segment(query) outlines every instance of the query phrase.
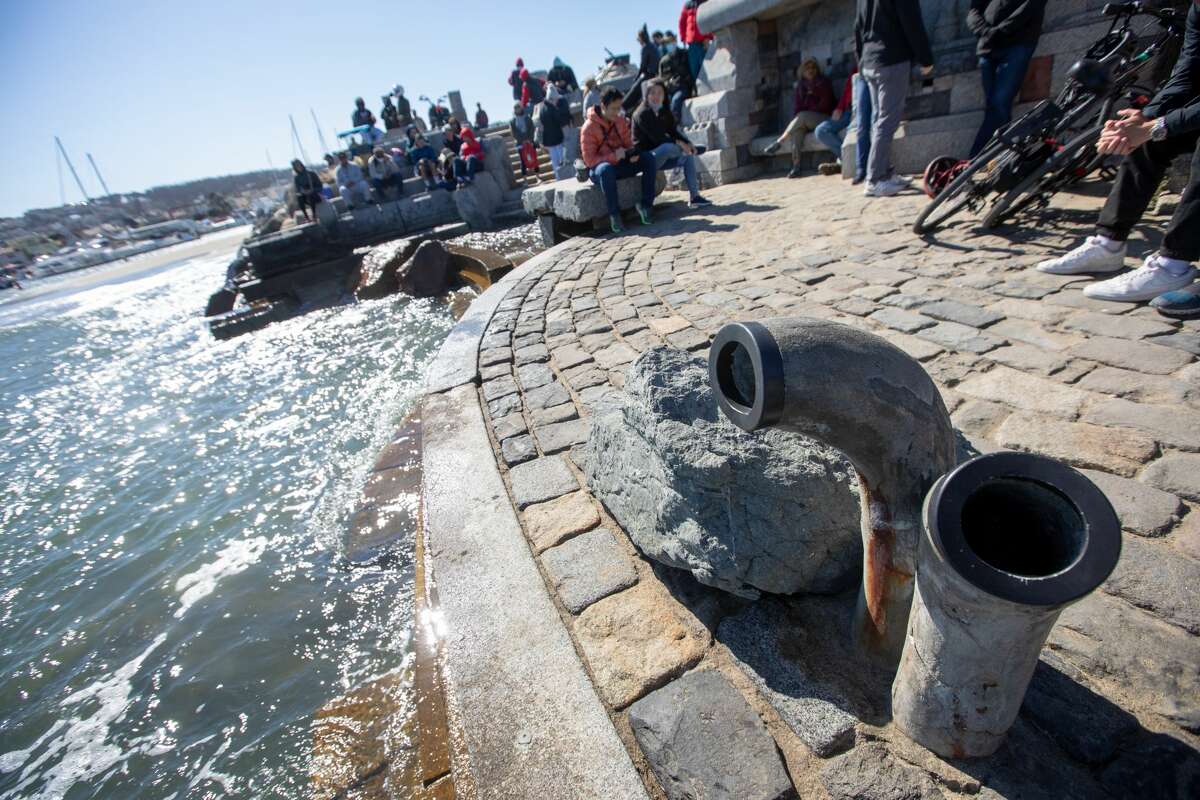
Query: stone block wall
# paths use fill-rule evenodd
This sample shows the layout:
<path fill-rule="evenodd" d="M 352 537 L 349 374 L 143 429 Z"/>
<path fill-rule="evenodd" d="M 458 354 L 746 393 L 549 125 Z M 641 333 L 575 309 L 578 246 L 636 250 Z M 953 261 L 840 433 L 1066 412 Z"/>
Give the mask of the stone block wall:
<path fill-rule="evenodd" d="M 832 81 L 838 97 L 853 66 L 855 0 L 820 0 L 804 3 L 786 0 L 776 3 L 763 2 L 743 3 L 757 15 L 717 30 L 698 83 L 699 96 L 688 101 L 683 121 L 689 125 L 708 123 L 722 126 L 716 138 L 717 146 L 740 146 L 759 136 L 780 132 L 790 119 L 796 68 L 808 57 L 816 58 Z M 934 49 L 936 73 L 926 80 L 914 71 L 905 117 L 893 151 L 897 169 L 916 173 L 938 154 L 966 154 L 982 118 L 983 100 L 975 52 L 975 39 L 965 24 L 970 0 L 921 0 L 923 19 Z M 1107 28 L 1108 21 L 1099 15 L 1104 0 L 1052 0 L 1047 9 L 1044 29 L 1017 111 L 1060 90 L 1069 68 Z M 706 177 L 716 184 L 735 179 L 720 172 Z M 732 169 L 753 175 L 752 164 L 737 163 Z M 853 132 L 847 136 L 846 149 L 852 153 Z"/>

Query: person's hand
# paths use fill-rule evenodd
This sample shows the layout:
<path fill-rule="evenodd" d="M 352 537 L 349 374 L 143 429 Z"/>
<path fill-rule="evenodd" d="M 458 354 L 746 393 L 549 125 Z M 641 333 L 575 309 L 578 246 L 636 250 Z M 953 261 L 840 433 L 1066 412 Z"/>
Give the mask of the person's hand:
<path fill-rule="evenodd" d="M 835 108 L 831 115 L 832 120 L 836 121 L 840 119 L 843 113 L 844 112 L 840 109 Z"/>
<path fill-rule="evenodd" d="M 691 143 L 687 142 L 681 142 L 680 145 L 683 152 L 688 155 L 694 155 L 696 152 L 695 147 Z"/>
<path fill-rule="evenodd" d="M 922 77 L 928 77 L 932 75 L 934 70 L 934 65 L 923 65 L 920 70 Z"/>
<path fill-rule="evenodd" d="M 1155 120 L 1147 119 L 1140 110 L 1126 109 L 1118 113 L 1118 119 L 1107 122 L 1097 145 L 1098 152 L 1108 155 L 1127 155 L 1150 140 L 1151 132 L 1155 124 Z"/>
<path fill-rule="evenodd" d="M 639 154 L 635 153 L 629 157 L 629 162 L 632 163 L 636 163 L 639 159 Z"/>
<path fill-rule="evenodd" d="M 626 154 L 626 150 L 620 147 L 615 149 L 615 154 L 618 160 L 623 160 Z"/>

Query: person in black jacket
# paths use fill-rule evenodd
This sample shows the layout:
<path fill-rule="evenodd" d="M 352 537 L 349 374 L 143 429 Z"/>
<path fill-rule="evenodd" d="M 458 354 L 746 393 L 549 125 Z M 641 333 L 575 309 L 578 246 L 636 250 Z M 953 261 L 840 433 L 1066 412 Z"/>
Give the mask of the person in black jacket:
<path fill-rule="evenodd" d="M 694 94 L 695 81 L 691 73 L 687 50 L 678 47 L 675 34 L 669 31 L 664 34 L 664 45 L 667 53 L 660 59 L 659 76 L 665 87 L 671 110 L 677 120 L 681 119 L 684 101 Z"/>
<path fill-rule="evenodd" d="M 861 74 L 869 89 L 873 112 L 871 148 L 864 194 L 869 197 L 880 197 L 893 195 L 910 185 L 907 180 L 895 176 L 891 162 L 892 139 L 898 127 L 907 97 L 912 63 L 920 64 L 924 75 L 932 75 L 933 57 L 923 22 L 918 0 L 857 0 L 855 31 L 856 55 Z"/>
<path fill-rule="evenodd" d="M 640 104 L 642 97 L 643 83 L 658 76 L 661 53 L 659 49 L 651 40 L 647 27 L 644 24 L 637 34 L 637 41 L 641 47 L 639 71 L 634 84 L 622 104 L 627 114 L 631 113 Z"/>
<path fill-rule="evenodd" d="M 688 139 L 679 131 L 676 119 L 671 110 L 666 107 L 666 97 L 664 85 L 660 79 L 652 79 L 645 84 L 644 99 L 633 115 L 632 126 L 632 136 L 635 149 L 653 154 L 655 162 L 662 171 L 678 167 L 683 170 L 689 193 L 689 207 L 709 205 L 709 201 L 700 194 L 695 161 L 696 149 Z"/>
<path fill-rule="evenodd" d="M 297 203 L 306 221 L 310 221 L 308 209 L 312 209 L 311 221 L 315 221 L 317 205 L 323 201 L 322 188 L 322 181 L 316 173 L 308 169 L 299 158 L 292 161 L 294 173 L 294 190 Z"/>
<path fill-rule="evenodd" d="M 994 132 L 1010 121 L 1013 103 L 1020 89 L 1041 33 L 1047 0 L 972 0 L 966 23 L 978 39 L 976 48 L 985 101 L 985 115 L 969 155 L 971 159 L 982 150 Z"/>
<path fill-rule="evenodd" d="M 564 177 L 563 166 L 565 146 L 564 127 L 570 123 L 570 112 L 568 102 L 565 97 L 561 96 L 556 85 L 548 84 L 546 98 L 537 107 L 537 121 L 540 131 L 540 143 L 548 152 L 555 180 Z"/>
<path fill-rule="evenodd" d="M 563 96 L 568 96 L 580 88 L 573 69 L 558 57 L 554 57 L 552 66 L 547 75 L 547 82 L 555 85 Z"/>
<path fill-rule="evenodd" d="M 1193 283 L 1198 274 L 1193 262 L 1200 260 L 1200 0 L 1193 0 L 1187 19 L 1184 43 L 1168 82 L 1143 110 L 1127 109 L 1106 124 L 1096 148 L 1101 153 L 1126 156 L 1098 219 L 1097 234 L 1063 256 L 1037 264 L 1038 271 L 1059 275 L 1113 273 L 1124 269 L 1127 237 L 1144 213 L 1173 159 L 1191 153 L 1190 177 L 1157 251 L 1146 258 L 1140 268 L 1085 287 L 1084 294 L 1092 298 L 1120 302 L 1150 301 L 1162 315 L 1178 318 L 1200 318 L 1200 285 Z"/>

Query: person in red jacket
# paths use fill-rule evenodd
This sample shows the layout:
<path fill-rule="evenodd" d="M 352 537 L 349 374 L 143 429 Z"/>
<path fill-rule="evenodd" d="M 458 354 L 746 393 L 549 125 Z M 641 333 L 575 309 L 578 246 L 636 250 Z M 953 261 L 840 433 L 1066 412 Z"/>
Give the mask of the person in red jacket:
<path fill-rule="evenodd" d="M 687 0 L 682 9 L 679 22 L 679 41 L 688 49 L 688 60 L 693 80 L 697 78 L 701 69 L 706 52 L 708 42 L 712 40 L 712 35 L 701 32 L 697 22 L 697 15 L 698 7 L 703 4 L 706 0 Z"/>
<path fill-rule="evenodd" d="M 804 61 L 797 71 L 798 81 L 795 87 L 793 100 L 794 116 L 782 134 L 763 151 L 769 156 L 777 152 L 785 141 L 792 138 L 792 168 L 787 177 L 795 178 L 800 176 L 800 165 L 803 142 L 807 133 L 814 130 L 822 123 L 830 119 L 830 115 L 834 108 L 834 97 L 831 82 L 821 72 L 818 62 L 813 57 Z"/>
<path fill-rule="evenodd" d="M 462 142 L 459 153 L 460 159 L 454 162 L 456 177 L 460 183 L 472 183 L 476 174 L 484 169 L 484 155 L 482 146 L 472 129 L 464 125 L 461 129 L 460 134 Z"/>

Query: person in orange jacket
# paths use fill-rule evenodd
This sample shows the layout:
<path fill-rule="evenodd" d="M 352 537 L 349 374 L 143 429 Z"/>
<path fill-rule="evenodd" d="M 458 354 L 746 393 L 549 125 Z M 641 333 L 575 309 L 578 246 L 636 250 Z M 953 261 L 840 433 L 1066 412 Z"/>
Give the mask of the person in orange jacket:
<path fill-rule="evenodd" d="M 636 206 L 642 225 L 650 225 L 656 186 L 656 163 L 652 152 L 639 153 L 635 150 L 629 123 L 621 113 L 624 95 L 619 89 L 609 88 L 602 94 L 600 104 L 587 110 L 587 118 L 580 134 L 582 157 L 593 183 L 602 189 L 605 199 L 613 233 L 622 232 L 617 180 L 641 174 L 641 200 Z"/>

